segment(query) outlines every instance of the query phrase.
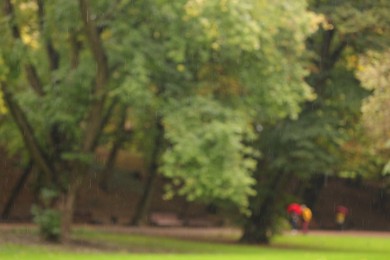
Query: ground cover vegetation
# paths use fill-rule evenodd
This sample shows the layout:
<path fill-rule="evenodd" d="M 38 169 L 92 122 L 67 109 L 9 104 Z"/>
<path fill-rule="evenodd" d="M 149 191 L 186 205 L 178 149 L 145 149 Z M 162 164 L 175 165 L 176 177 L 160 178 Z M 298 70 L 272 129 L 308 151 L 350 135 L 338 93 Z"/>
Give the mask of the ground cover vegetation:
<path fill-rule="evenodd" d="M 287 257 L 293 259 L 311 259 L 315 258 L 334 259 L 385 259 L 389 252 L 389 237 L 350 236 L 337 234 L 296 236 L 276 236 L 271 245 L 266 247 L 237 245 L 231 244 L 232 240 L 228 244 L 224 243 L 195 241 L 163 237 L 153 237 L 142 235 L 138 235 L 88 229 L 77 229 L 71 237 L 79 241 L 78 245 L 30 244 L 25 244 L 3 243 L 0 247 L 0 255 L 2 259 L 89 259 L 93 257 L 97 259 L 243 259 L 283 259 Z M 15 229 L 8 231 L 8 235 L 21 236 L 32 235 L 31 230 Z"/>

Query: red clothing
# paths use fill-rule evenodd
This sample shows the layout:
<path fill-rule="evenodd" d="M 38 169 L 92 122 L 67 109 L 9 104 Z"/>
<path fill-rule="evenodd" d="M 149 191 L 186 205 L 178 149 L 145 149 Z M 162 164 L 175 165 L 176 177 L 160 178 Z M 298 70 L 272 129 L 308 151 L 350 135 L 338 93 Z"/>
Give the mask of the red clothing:
<path fill-rule="evenodd" d="M 288 205 L 287 210 L 287 211 L 289 214 L 294 213 L 298 215 L 301 215 L 302 211 L 301 206 L 297 203 L 292 203 Z"/>
<path fill-rule="evenodd" d="M 344 214 L 342 215 L 347 215 L 348 213 L 348 208 L 347 208 L 343 206 L 340 205 L 336 207 L 336 212 L 339 213 Z"/>

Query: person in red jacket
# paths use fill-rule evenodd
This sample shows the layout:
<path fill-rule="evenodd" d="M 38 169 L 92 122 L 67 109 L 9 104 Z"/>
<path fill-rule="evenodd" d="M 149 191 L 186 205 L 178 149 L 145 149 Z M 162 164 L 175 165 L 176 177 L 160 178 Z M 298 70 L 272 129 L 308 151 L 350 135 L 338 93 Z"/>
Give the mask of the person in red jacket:
<path fill-rule="evenodd" d="M 297 203 L 292 203 L 287 206 L 287 211 L 289 218 L 289 219 L 291 226 L 293 232 L 295 232 L 299 229 L 300 223 L 300 218 L 302 210 L 300 205 Z"/>

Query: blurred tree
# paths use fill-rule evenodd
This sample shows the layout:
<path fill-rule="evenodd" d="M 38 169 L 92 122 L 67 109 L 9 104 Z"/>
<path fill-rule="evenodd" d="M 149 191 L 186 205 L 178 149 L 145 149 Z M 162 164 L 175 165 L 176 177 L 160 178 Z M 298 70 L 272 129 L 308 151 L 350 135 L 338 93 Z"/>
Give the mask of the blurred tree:
<path fill-rule="evenodd" d="M 370 145 L 376 153 L 376 155 L 381 157 L 385 164 L 383 171 L 384 174 L 390 174 L 390 64 L 389 60 L 390 56 L 390 52 L 388 49 L 385 53 L 374 52 L 370 52 L 361 58 L 359 64 L 359 69 L 357 73 L 358 77 L 362 82 L 363 86 L 372 91 L 372 95 L 365 99 L 362 110 L 363 112 L 363 122 L 366 132 L 370 139 Z"/>
<path fill-rule="evenodd" d="M 156 46 L 148 47 L 149 53 L 155 49 L 150 72 L 156 100 L 153 107 L 156 112 L 151 115 L 154 119 L 153 139 L 149 173 L 153 179 L 160 164 L 162 173 L 173 181 L 167 192 L 167 198 L 179 194 L 191 200 L 203 200 L 232 201 L 245 211 L 247 206 L 247 195 L 253 194 L 251 172 L 255 166 L 254 159 L 257 153 L 249 144 L 254 141 L 253 122 L 298 115 L 299 103 L 312 97 L 310 89 L 302 79 L 307 73 L 300 65 L 306 35 L 316 28 L 315 16 L 305 11 L 303 1 L 292 4 L 289 9 L 284 6 L 284 2 L 258 1 L 185 1 L 169 7 L 163 2 L 151 6 L 152 32 Z M 137 216 L 131 221 L 135 224 L 139 222 L 147 199 L 153 180 L 149 179 Z M 272 19 L 284 10 L 291 18 L 296 10 L 302 15 L 292 24 L 287 15 L 282 19 Z M 155 146 L 156 143 L 168 148 L 164 149 Z M 288 60 L 298 66 L 288 66 Z M 181 37 L 174 37 L 172 31 Z M 165 141 L 158 140 L 165 135 Z M 288 40 L 289 34 L 294 40 Z M 147 10 L 147 4 L 143 10 Z"/>
<path fill-rule="evenodd" d="M 54 186 L 59 191 L 56 203 L 61 212 L 63 238 L 67 239 L 72 218 L 76 193 L 82 182 L 82 177 L 86 170 L 86 166 L 101 134 L 103 118 L 103 111 L 108 88 L 109 70 L 107 57 L 97 30 L 98 26 L 93 18 L 88 1 L 80 1 L 78 7 L 76 2 L 56 1 L 13 1 L 5 0 L 3 4 L 1 31 L 3 35 L 1 42 L 1 55 L 5 67 L 1 82 L 1 88 L 5 102 L 9 111 L 7 115 L 19 130 L 24 144 L 35 164 L 46 178 L 46 185 Z M 85 42 L 84 48 L 71 41 L 71 36 L 84 38 L 79 41 Z M 81 55 L 85 55 L 84 60 L 76 63 Z M 21 142 L 10 142 L 9 145 L 21 145 Z M 58 5 L 64 7 L 59 11 Z M 4 127 L 5 132 L 11 129 Z"/>
<path fill-rule="evenodd" d="M 311 72 L 306 81 L 314 88 L 317 99 L 306 103 L 302 112 L 297 120 L 288 119 L 272 124 L 264 125 L 264 131 L 260 138 L 258 146 L 264 155 L 259 161 L 256 173 L 258 195 L 252 199 L 250 208 L 253 213 L 245 225 L 242 241 L 257 243 L 268 243 L 278 224 L 279 219 L 285 214 L 283 210 L 288 201 L 292 199 L 291 194 L 298 195 L 307 187 L 311 185 L 311 175 L 316 186 L 312 186 L 311 198 L 318 193 L 321 187 L 321 182 L 317 181 L 319 175 L 337 173 L 342 165 L 344 155 L 341 149 L 354 133 L 361 114 L 360 109 L 362 99 L 368 95 L 367 91 L 362 88 L 355 75 L 357 57 L 368 50 L 373 49 L 380 50 L 387 46 L 390 38 L 388 37 L 390 4 L 388 1 L 325 1 L 314 0 L 309 2 L 310 10 L 323 15 L 322 28 L 315 34 L 307 40 L 307 48 L 310 53 L 312 61 L 309 66 Z M 293 186 L 298 180 L 298 186 Z"/>
<path fill-rule="evenodd" d="M 93 154 L 98 145 L 111 145 L 113 155 L 124 135 L 135 133 L 135 142 L 143 146 L 152 166 L 150 171 L 157 171 L 159 164 L 163 173 L 173 180 L 171 189 L 167 190 L 167 198 L 177 193 L 191 199 L 229 201 L 245 212 L 248 204 L 248 196 L 253 194 L 251 171 L 255 166 L 256 151 L 250 147 L 254 137 L 252 123 L 273 120 L 287 116 L 296 117 L 299 111 L 299 103 L 313 97 L 310 89 L 303 79 L 306 73 L 301 64 L 305 38 L 317 25 L 314 15 L 306 11 L 304 1 L 229 1 L 225 0 L 207 1 L 183 0 L 173 2 L 164 0 L 133 1 L 129 0 L 108 1 L 28 0 L 4 0 L 0 23 L 0 75 L 2 98 L 6 105 L 7 112 L 0 127 L 2 142 L 14 151 L 26 148 L 39 172 L 46 206 L 56 204 L 61 212 L 62 238 L 68 239 L 76 195 L 93 161 Z M 50 215 L 50 221 L 44 228 L 53 228 L 58 215 L 50 209 L 46 213 L 36 209 L 36 213 Z M 125 132 L 130 121 L 132 132 Z M 43 215 L 36 218 L 41 223 L 45 219 Z M 52 235 L 59 235 L 57 229 Z"/>

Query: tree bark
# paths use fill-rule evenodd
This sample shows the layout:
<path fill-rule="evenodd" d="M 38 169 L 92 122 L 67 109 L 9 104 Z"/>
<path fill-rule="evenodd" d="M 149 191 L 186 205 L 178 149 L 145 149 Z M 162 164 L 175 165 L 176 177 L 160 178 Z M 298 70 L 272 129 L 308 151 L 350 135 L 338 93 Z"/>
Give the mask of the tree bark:
<path fill-rule="evenodd" d="M 250 205 L 258 206 L 255 208 L 252 206 L 252 214 L 247 220 L 244 227 L 244 231 L 242 236 L 239 241 L 243 243 L 254 244 L 269 244 L 272 233 L 272 228 L 274 227 L 277 214 L 276 215 L 277 204 L 281 195 L 283 194 L 282 190 L 289 179 L 289 175 L 283 172 L 279 172 L 281 173 L 276 173 L 270 181 L 269 185 L 267 185 L 268 191 L 264 198 L 259 198 L 257 194 Z M 259 202 L 261 203 L 253 203 L 255 201 Z"/>
<path fill-rule="evenodd" d="M 30 63 L 29 63 L 24 66 L 24 67 L 27 78 L 32 88 L 39 96 L 43 96 L 44 94 L 43 86 L 39 77 L 36 69 L 34 65 Z M 4 4 L 3 9 L 5 15 L 10 17 L 10 25 L 12 33 L 14 39 L 20 40 L 21 38 L 20 31 L 16 23 L 14 8 L 12 3 L 11 0 L 5 0 Z"/>
<path fill-rule="evenodd" d="M 33 162 L 31 159 L 26 166 L 24 168 L 22 174 L 13 188 L 5 205 L 2 212 L 1 217 L 2 219 L 6 220 L 8 219 L 12 209 L 18 196 L 19 195 L 31 172 L 33 167 Z"/>
<path fill-rule="evenodd" d="M 8 89 L 5 83 L 2 81 L 1 86 L 4 95 L 4 99 L 15 122 L 21 134 L 25 144 L 32 158 L 41 171 L 48 176 L 52 176 L 54 173 L 54 167 L 52 166 L 48 157 L 44 152 L 38 141 L 35 137 L 34 132 L 25 114 L 21 109 L 18 104 L 14 99 L 12 93 Z"/>
<path fill-rule="evenodd" d="M 58 53 L 55 49 L 52 43 L 51 37 L 46 37 L 45 44 L 47 54 L 50 68 L 51 71 L 57 70 L 59 67 L 59 59 L 60 57 Z M 37 1 L 38 9 L 38 15 L 40 27 L 40 30 L 41 34 L 45 34 L 45 8 L 44 1 L 42 0 L 35 0 Z"/>
<path fill-rule="evenodd" d="M 139 226 L 147 223 L 147 217 L 151 202 L 154 192 L 157 180 L 158 174 L 158 168 L 159 164 L 158 162 L 160 154 L 162 143 L 163 145 L 164 131 L 163 126 L 161 121 L 161 117 L 156 118 L 156 127 L 157 131 L 156 135 L 153 149 L 150 162 L 149 173 L 148 178 L 146 183 L 141 197 L 136 207 L 135 214 L 130 224 L 135 226 Z"/>
<path fill-rule="evenodd" d="M 28 80 L 33 90 L 40 96 L 44 96 L 45 93 L 44 93 L 41 81 L 39 77 L 35 67 L 31 64 L 27 64 L 26 66 L 25 64 L 25 70 L 27 77 Z"/>
<path fill-rule="evenodd" d="M 75 31 L 71 31 L 69 34 L 70 53 L 70 61 L 71 67 L 73 70 L 77 68 L 79 66 L 80 60 L 80 51 L 82 46 L 81 42 L 77 39 L 77 34 Z"/>
<path fill-rule="evenodd" d="M 79 187 L 81 186 L 82 180 L 81 176 L 76 176 L 76 179 L 70 182 L 67 189 L 60 196 L 58 203 L 59 210 L 61 214 L 61 241 L 65 242 L 70 240 L 71 228 L 73 221 L 74 209 L 75 205 L 75 201 Z"/>
<path fill-rule="evenodd" d="M 107 57 L 96 26 L 90 5 L 88 0 L 79 0 L 79 4 L 81 15 L 84 25 L 84 27 L 88 42 L 93 56 L 96 62 L 97 68 L 95 80 L 95 85 L 92 93 L 93 97 L 92 105 L 89 114 L 84 135 L 84 140 L 82 150 L 85 152 L 89 152 L 93 151 L 101 132 L 101 124 L 106 94 L 106 87 L 109 77 L 109 70 Z"/>
<path fill-rule="evenodd" d="M 125 128 L 126 116 L 127 115 L 126 111 L 127 107 L 123 107 L 121 112 L 120 119 L 118 123 L 117 130 L 115 134 L 116 138 L 110 151 L 109 156 L 106 163 L 102 173 L 99 185 L 102 190 L 106 192 L 108 192 L 108 182 L 110 175 L 111 172 L 115 164 L 115 161 L 118 153 L 120 149 L 123 145 L 127 138 L 128 137 L 126 136 L 131 134 L 131 129 L 127 132 Z"/>

